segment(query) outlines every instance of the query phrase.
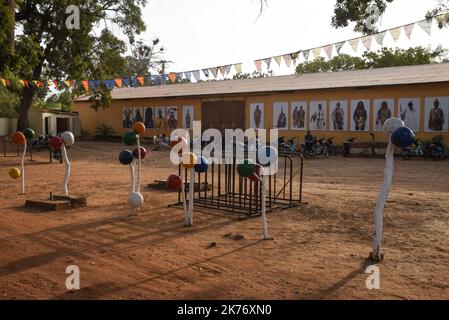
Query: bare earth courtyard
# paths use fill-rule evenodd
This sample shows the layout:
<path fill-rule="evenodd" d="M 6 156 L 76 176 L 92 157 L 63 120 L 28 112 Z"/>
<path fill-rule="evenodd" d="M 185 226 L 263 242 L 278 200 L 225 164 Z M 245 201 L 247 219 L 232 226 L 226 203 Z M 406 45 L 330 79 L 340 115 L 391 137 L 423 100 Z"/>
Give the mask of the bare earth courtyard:
<path fill-rule="evenodd" d="M 19 181 L 10 179 L 7 172 L 10 167 L 18 166 L 19 158 L 0 158 L 1 187 L 0 202 L 0 299 L 449 299 L 449 161 L 405 161 L 396 158 L 393 186 L 385 211 L 384 244 L 385 260 L 379 264 L 381 276 L 381 290 L 367 290 L 366 285 L 366 261 L 371 249 L 374 208 L 385 165 L 382 159 L 346 159 L 339 156 L 325 160 L 310 160 L 305 167 L 303 207 L 268 214 L 269 229 L 274 241 L 262 241 L 261 222 L 258 218 L 240 221 L 228 214 L 195 209 L 193 228 L 184 228 L 182 210 L 166 206 L 176 201 L 176 194 L 144 188 L 145 204 L 140 216 L 128 217 L 129 209 L 127 202 L 130 181 L 128 168 L 118 163 L 117 156 L 124 146 L 120 143 L 79 142 L 68 151 L 73 166 L 69 185 L 70 193 L 88 195 L 88 207 L 67 212 L 41 213 L 23 208 L 26 199 L 45 199 L 51 191 L 58 193 L 64 170 L 63 164 L 49 164 L 47 152 L 39 153 L 33 162 L 26 161 L 27 196 L 19 196 Z M 151 152 L 144 161 L 142 182 L 145 186 L 155 180 L 164 180 L 178 169 L 169 163 L 168 152 Z M 78 265 L 81 276 L 81 289 L 71 292 L 65 287 L 67 265 Z M 224 236 L 230 233 L 244 235 L 243 239 L 237 240 Z"/>

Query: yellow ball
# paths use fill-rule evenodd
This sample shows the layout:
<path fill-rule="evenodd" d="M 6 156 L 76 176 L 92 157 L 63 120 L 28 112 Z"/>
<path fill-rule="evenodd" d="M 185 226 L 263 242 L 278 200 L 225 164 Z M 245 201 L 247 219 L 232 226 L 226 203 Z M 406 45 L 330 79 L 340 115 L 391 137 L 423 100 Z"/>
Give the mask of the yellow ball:
<path fill-rule="evenodd" d="M 21 175 L 21 173 L 20 169 L 16 168 L 12 168 L 8 170 L 10 171 L 8 172 L 10 177 L 14 179 L 18 179 Z"/>
<path fill-rule="evenodd" d="M 197 158 L 195 154 L 191 153 L 184 153 L 181 158 L 181 160 L 183 167 L 188 168 L 193 168 L 197 163 Z"/>

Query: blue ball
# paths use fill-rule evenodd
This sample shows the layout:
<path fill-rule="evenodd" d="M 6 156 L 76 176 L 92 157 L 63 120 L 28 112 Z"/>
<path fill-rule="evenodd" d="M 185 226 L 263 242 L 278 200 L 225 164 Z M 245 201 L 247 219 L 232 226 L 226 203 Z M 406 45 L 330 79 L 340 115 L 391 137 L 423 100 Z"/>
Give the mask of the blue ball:
<path fill-rule="evenodd" d="M 410 146 L 414 143 L 415 139 L 415 135 L 412 130 L 406 127 L 402 127 L 395 129 L 391 135 L 391 140 L 393 144 L 397 147 L 401 148 L 405 148 Z"/>
<path fill-rule="evenodd" d="M 121 151 L 119 155 L 119 159 L 120 163 L 124 165 L 128 165 L 132 162 L 134 158 L 133 153 L 129 150 L 123 150 L 125 151 Z"/>
<path fill-rule="evenodd" d="M 207 171 L 209 163 L 208 163 L 207 159 L 201 156 L 197 158 L 198 162 L 194 167 L 196 172 L 199 173 L 203 173 Z"/>

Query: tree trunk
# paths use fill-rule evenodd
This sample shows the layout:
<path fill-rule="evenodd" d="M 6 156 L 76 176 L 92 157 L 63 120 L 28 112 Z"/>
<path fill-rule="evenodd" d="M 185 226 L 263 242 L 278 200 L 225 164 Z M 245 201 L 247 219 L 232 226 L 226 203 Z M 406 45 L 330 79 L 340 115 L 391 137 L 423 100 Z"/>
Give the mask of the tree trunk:
<path fill-rule="evenodd" d="M 28 112 L 32 105 L 36 89 L 33 83 L 30 82 L 29 87 L 25 87 L 23 92 L 20 106 L 18 119 L 17 126 L 17 131 L 22 131 L 30 126 L 29 125 Z M 33 71 L 33 75 L 32 79 L 39 79 L 41 75 L 42 71 L 42 63 L 35 67 Z"/>

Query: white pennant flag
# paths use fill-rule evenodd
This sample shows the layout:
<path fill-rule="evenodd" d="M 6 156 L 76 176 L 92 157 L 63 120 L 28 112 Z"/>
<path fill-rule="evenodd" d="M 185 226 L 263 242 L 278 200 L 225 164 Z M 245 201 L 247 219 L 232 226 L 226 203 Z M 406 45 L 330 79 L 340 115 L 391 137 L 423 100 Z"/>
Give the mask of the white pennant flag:
<path fill-rule="evenodd" d="M 383 44 L 384 39 L 386 34 L 386 31 L 385 31 L 378 33 L 374 35 L 374 37 L 377 43 L 382 46 Z"/>
<path fill-rule="evenodd" d="M 394 41 L 396 41 L 400 38 L 402 30 L 402 27 L 398 27 L 398 28 L 391 29 L 390 32 L 391 36 L 393 37 Z"/>
<path fill-rule="evenodd" d="M 212 74 L 214 78 L 217 78 L 218 72 L 218 67 L 214 67 L 209 69 Z"/>
<path fill-rule="evenodd" d="M 232 65 L 226 65 L 225 70 L 225 74 L 228 75 L 231 71 L 231 69 Z"/>
<path fill-rule="evenodd" d="M 324 47 L 323 48 L 329 59 L 332 58 L 333 49 L 333 45 L 332 44 Z"/>
<path fill-rule="evenodd" d="M 432 20 L 426 20 L 418 22 L 417 21 L 418 26 L 430 36 L 432 32 Z"/>
<path fill-rule="evenodd" d="M 356 38 L 358 39 L 353 39 L 348 41 L 352 48 L 354 52 L 357 52 L 360 39 L 361 38 Z"/>
<path fill-rule="evenodd" d="M 411 35 L 414 28 L 414 23 L 410 24 L 404 26 L 404 30 L 406 35 L 410 40 L 411 36 Z"/>
<path fill-rule="evenodd" d="M 200 81 L 200 71 L 198 70 L 194 70 L 196 71 L 192 71 L 192 73 L 196 81 L 196 82 Z"/>
<path fill-rule="evenodd" d="M 369 51 L 371 47 L 372 41 L 372 37 L 370 34 L 369 36 L 363 37 L 361 40 L 361 41 L 365 48 Z"/>

